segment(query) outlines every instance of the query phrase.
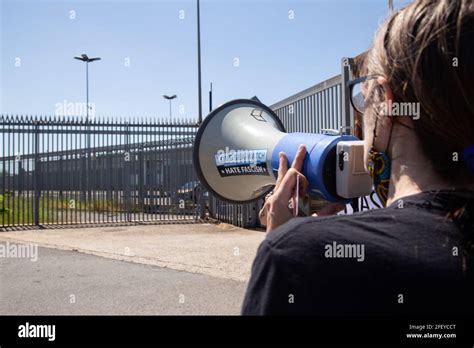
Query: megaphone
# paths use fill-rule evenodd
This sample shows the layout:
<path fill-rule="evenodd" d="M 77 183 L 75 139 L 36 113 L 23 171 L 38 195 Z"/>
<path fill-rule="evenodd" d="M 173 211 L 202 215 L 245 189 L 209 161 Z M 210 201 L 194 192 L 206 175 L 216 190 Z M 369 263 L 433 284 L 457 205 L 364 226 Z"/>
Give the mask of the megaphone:
<path fill-rule="evenodd" d="M 307 151 L 302 170 L 309 182 L 308 193 L 310 197 L 323 199 L 330 202 L 349 202 L 353 198 L 368 195 L 372 190 L 372 182 L 365 170 L 363 159 L 363 142 L 352 135 L 335 134 L 287 133 L 278 116 L 267 106 L 255 100 L 247 99 L 238 99 L 226 103 L 214 110 L 205 118 L 196 135 L 193 152 L 194 167 L 201 183 L 217 198 L 230 203 L 247 203 L 260 199 L 271 191 L 277 179 L 280 151 L 285 152 L 291 165 L 300 144 L 305 144 Z"/>

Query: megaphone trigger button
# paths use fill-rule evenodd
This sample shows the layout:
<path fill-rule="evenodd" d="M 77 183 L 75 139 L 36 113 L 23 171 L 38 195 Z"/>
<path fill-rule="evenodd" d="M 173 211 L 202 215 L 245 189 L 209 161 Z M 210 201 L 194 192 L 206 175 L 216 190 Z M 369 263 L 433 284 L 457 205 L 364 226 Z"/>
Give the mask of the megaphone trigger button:
<path fill-rule="evenodd" d="M 342 150 L 342 151 L 339 152 L 338 163 L 339 168 L 342 172 L 344 169 L 344 163 L 345 157 L 346 152 Z"/>

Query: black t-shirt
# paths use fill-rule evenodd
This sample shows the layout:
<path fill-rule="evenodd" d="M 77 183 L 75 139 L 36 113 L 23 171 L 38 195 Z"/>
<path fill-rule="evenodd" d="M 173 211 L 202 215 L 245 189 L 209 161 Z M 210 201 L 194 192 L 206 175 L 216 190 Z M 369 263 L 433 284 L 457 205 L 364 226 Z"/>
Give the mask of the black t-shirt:
<path fill-rule="evenodd" d="M 471 315 L 474 309 L 473 256 L 466 253 L 465 236 L 451 219 L 447 218 L 448 208 L 474 198 L 474 192 L 439 191 L 422 193 L 405 198 L 384 209 L 372 210 L 349 215 L 295 218 L 271 232 L 261 244 L 252 267 L 252 272 L 242 310 L 243 315 L 293 314 L 334 315 Z"/>

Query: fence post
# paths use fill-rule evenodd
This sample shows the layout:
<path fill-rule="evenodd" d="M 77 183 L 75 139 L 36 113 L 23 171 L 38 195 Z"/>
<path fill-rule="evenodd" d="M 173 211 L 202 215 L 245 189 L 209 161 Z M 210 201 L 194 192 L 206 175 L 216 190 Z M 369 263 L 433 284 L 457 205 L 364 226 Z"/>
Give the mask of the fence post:
<path fill-rule="evenodd" d="M 39 158 L 39 124 L 37 120 L 35 123 L 35 154 L 34 152 L 35 158 L 34 185 L 34 201 L 33 206 L 34 224 L 38 226 L 40 224 L 39 211 L 40 197 L 41 193 L 40 184 L 40 176 L 41 164 Z"/>
<path fill-rule="evenodd" d="M 139 159 L 138 170 L 139 174 L 138 183 L 138 190 L 139 204 L 142 211 L 145 205 L 145 170 L 144 165 L 145 167 L 144 154 L 144 147 L 142 147 L 140 152 L 139 153 Z"/>
<path fill-rule="evenodd" d="M 201 219 L 205 219 L 205 200 L 204 193 L 205 193 L 204 189 L 201 189 L 199 194 L 198 199 L 199 205 L 198 203 L 199 214 L 199 218 Z M 210 205 L 210 202 L 209 203 Z"/>
<path fill-rule="evenodd" d="M 132 156 L 130 146 L 130 128 L 128 122 L 126 122 L 126 137 L 125 141 L 126 145 L 125 150 L 126 148 L 126 154 L 124 158 L 125 162 L 124 165 L 124 171 L 123 180 L 125 180 L 123 187 L 124 189 L 124 196 L 126 208 L 126 214 L 128 223 L 131 221 L 131 192 L 130 173 Z"/>
<path fill-rule="evenodd" d="M 232 205 L 232 210 L 231 212 L 232 216 L 232 220 L 231 220 L 233 225 L 242 227 L 242 224 L 239 224 L 239 211 L 242 206 L 243 205 L 233 204 Z"/>
<path fill-rule="evenodd" d="M 216 215 L 215 210 L 215 199 L 212 193 L 209 192 L 209 200 L 208 202 L 209 206 L 208 208 L 209 214 L 211 218 L 215 218 Z"/>
<path fill-rule="evenodd" d="M 240 215 L 242 219 L 241 227 L 244 228 L 246 228 L 250 226 L 249 223 L 249 212 L 250 204 L 244 204 L 242 205 L 241 206 Z"/>
<path fill-rule="evenodd" d="M 248 213 L 246 214 L 247 224 L 248 227 L 257 227 L 257 216 L 258 206 L 258 202 L 254 202 L 247 205 Z"/>
<path fill-rule="evenodd" d="M 86 150 L 81 150 L 80 155 L 80 160 L 81 174 L 82 172 L 81 179 L 81 198 L 82 202 L 81 207 L 86 213 L 86 219 L 89 219 L 89 214 L 87 213 L 88 209 L 87 202 L 87 157 Z"/>
<path fill-rule="evenodd" d="M 354 127 L 354 119 L 353 110 L 351 106 L 350 99 L 350 90 L 347 84 L 348 81 L 352 79 L 352 74 L 351 67 L 353 64 L 353 58 L 344 57 L 342 58 L 341 75 L 341 92 L 342 114 L 342 126 L 349 127 L 353 133 Z"/>

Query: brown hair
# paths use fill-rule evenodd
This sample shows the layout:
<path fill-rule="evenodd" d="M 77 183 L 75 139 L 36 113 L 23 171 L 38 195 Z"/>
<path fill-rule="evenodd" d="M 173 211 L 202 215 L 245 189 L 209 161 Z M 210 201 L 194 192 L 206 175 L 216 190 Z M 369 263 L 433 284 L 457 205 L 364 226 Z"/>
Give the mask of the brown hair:
<path fill-rule="evenodd" d="M 398 102 L 418 102 L 420 106 L 420 117 L 413 121 L 414 129 L 420 141 L 424 153 L 432 163 L 434 170 L 448 183 L 461 186 L 474 183 L 474 173 L 470 172 L 462 159 L 463 152 L 466 147 L 474 144 L 474 2 L 470 0 L 418 0 L 391 14 L 376 34 L 373 45 L 364 61 L 364 74 L 378 74 L 386 77 L 392 89 L 394 100 Z M 451 212 L 447 215 L 466 233 L 468 250 L 472 251 L 474 243 L 474 198 L 470 195 L 461 203 L 447 208 Z M 382 99 L 380 87 L 373 83 L 368 91 L 368 104 L 375 103 Z"/>
<path fill-rule="evenodd" d="M 420 106 L 420 117 L 413 122 L 416 133 L 420 140 L 424 152 L 431 161 L 438 174 L 448 182 L 455 183 L 469 183 L 474 181 L 474 175 L 468 171 L 462 160 L 463 149 L 474 143 L 474 2 L 470 0 L 419 0 L 392 14 L 384 23 L 375 36 L 374 43 L 364 63 L 367 74 L 380 74 L 387 78 L 393 91 L 395 102 L 418 102 Z"/>

